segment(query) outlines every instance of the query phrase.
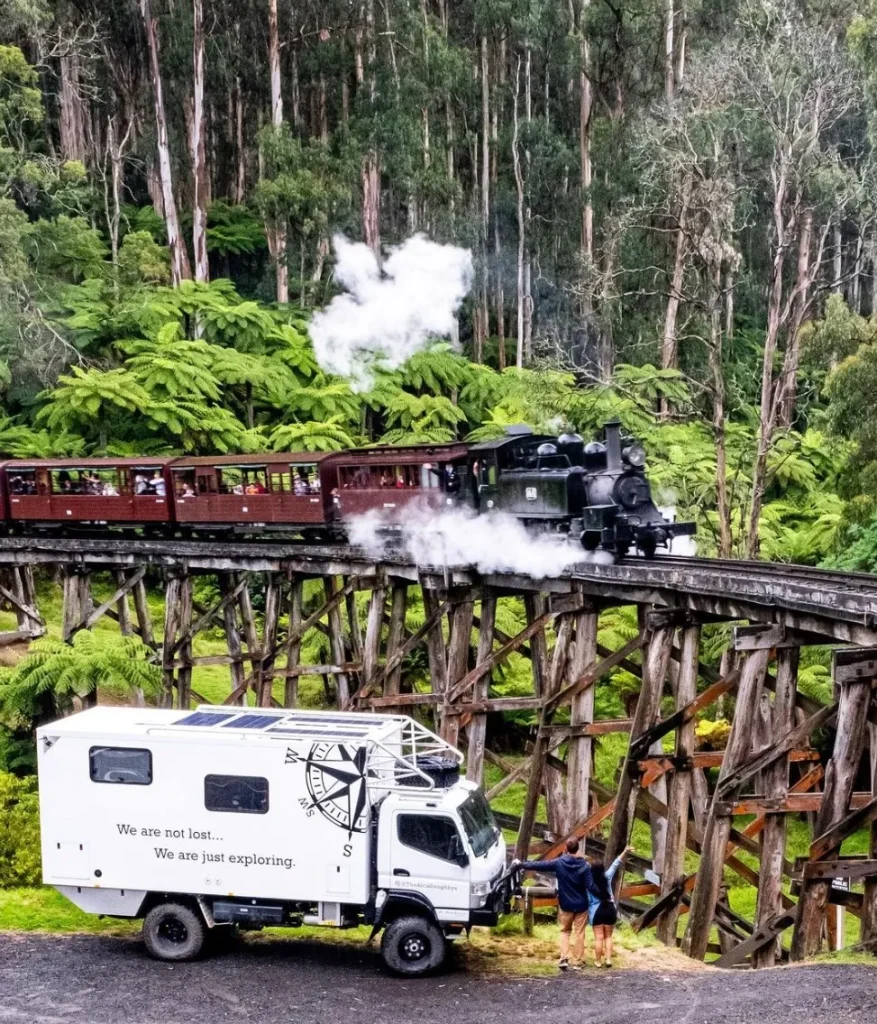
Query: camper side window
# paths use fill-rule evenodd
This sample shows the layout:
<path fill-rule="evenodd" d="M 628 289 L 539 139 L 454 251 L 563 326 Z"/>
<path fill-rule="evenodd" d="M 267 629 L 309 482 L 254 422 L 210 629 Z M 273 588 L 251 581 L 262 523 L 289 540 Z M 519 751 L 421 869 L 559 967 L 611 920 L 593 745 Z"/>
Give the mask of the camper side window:
<path fill-rule="evenodd" d="M 434 857 L 454 862 L 459 854 L 458 831 L 454 822 L 450 818 L 403 814 L 398 816 L 398 838 L 402 844 Z"/>
<path fill-rule="evenodd" d="M 90 777 L 93 782 L 104 783 L 118 783 L 136 785 L 150 785 L 152 781 L 152 754 L 148 749 L 92 747 L 89 752 Z"/>
<path fill-rule="evenodd" d="M 207 775 L 205 779 L 205 806 L 208 811 L 266 814 L 269 808 L 268 780 L 260 777 L 227 776 L 223 775 Z"/>

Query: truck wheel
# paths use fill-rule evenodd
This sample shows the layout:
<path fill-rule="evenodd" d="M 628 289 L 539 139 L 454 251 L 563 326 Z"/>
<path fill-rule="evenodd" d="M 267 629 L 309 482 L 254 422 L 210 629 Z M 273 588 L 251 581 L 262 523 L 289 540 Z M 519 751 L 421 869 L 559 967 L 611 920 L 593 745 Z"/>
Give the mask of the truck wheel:
<path fill-rule="evenodd" d="M 205 925 L 199 915 L 184 905 L 175 903 L 166 903 L 154 907 L 145 917 L 143 927 L 143 937 L 147 950 L 152 957 L 166 961 L 185 961 L 195 959 L 200 953 L 204 945 L 205 937 Z"/>
<path fill-rule="evenodd" d="M 387 966 L 396 973 L 409 976 L 418 976 L 437 970 L 443 962 L 446 954 L 446 941 L 443 934 L 435 924 L 421 916 L 413 915 L 398 918 L 391 922 L 384 932 L 381 945 L 382 956 Z"/>

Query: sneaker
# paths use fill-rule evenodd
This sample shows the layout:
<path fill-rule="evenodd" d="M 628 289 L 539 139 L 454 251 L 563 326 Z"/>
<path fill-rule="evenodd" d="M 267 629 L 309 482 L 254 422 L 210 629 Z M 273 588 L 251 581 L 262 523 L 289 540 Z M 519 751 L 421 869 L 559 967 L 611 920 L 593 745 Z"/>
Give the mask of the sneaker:
<path fill-rule="evenodd" d="M 572 963 L 570 966 L 573 971 L 582 971 L 583 967 L 582 963 Z"/>
<path fill-rule="evenodd" d="M 569 968 L 569 962 L 567 958 L 561 958 L 558 964 L 559 970 L 564 971 Z"/>
<path fill-rule="evenodd" d="M 605 968 L 610 968 L 613 966 L 611 960 L 606 960 L 604 964 Z"/>

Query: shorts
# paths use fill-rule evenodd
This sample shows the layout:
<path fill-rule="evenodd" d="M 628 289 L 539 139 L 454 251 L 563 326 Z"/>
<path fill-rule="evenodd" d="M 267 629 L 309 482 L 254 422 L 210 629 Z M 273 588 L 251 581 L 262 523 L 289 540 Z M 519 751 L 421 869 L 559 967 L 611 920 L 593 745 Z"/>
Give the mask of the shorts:
<path fill-rule="evenodd" d="M 607 901 L 602 901 L 596 909 L 592 923 L 592 927 L 599 926 L 612 926 L 616 925 L 618 918 L 617 908 L 614 903 Z"/>

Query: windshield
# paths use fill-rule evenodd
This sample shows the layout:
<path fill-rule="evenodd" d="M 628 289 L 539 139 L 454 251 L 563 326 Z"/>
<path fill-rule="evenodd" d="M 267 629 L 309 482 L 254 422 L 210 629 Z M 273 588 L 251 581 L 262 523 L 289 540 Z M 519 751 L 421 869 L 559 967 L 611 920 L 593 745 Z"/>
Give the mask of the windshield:
<path fill-rule="evenodd" d="M 491 848 L 500 832 L 493 817 L 492 812 L 482 792 L 475 791 L 459 806 L 459 813 L 474 854 L 479 857 L 483 855 Z"/>

